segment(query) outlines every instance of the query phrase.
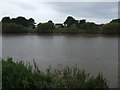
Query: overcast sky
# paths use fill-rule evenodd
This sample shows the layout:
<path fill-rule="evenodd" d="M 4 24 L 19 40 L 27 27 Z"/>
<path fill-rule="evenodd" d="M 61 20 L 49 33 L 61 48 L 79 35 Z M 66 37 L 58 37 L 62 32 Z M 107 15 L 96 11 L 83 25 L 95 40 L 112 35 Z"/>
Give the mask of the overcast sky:
<path fill-rule="evenodd" d="M 27 18 L 34 18 L 36 22 L 36 23 L 43 22 L 41 23 L 46 22 L 49 20 L 51 20 L 55 23 L 63 23 L 67 17 L 68 16 L 72 16 L 76 19 L 80 20 L 81 19 L 86 19 L 88 21 L 98 23 L 98 24 L 102 23 L 106 23 L 112 20 L 113 19 L 118 18 L 118 3 L 116 2 L 3 2 L 1 3 L 0 4 L 0 9 L 1 7 L 0 14 L 0 19 L 5 16 L 10 16 L 11 18 L 15 18 L 19 16 L 23 16 Z"/>

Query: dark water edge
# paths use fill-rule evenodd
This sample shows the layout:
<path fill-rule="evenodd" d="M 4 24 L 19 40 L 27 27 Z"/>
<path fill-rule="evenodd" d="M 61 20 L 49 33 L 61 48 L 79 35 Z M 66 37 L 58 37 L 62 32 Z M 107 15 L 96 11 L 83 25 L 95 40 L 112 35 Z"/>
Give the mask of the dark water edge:
<path fill-rule="evenodd" d="M 0 34 L 0 36 L 5 36 L 9 35 L 7 36 L 11 35 L 15 35 L 13 36 L 20 35 L 34 35 L 47 36 L 82 36 L 85 37 L 83 36 L 87 37 L 85 36 L 92 37 L 100 37 L 98 36 L 107 37 L 120 37 L 120 34 L 116 35 L 112 35 L 98 34 L 77 34 L 63 33 L 2 33 L 4 34 Z"/>

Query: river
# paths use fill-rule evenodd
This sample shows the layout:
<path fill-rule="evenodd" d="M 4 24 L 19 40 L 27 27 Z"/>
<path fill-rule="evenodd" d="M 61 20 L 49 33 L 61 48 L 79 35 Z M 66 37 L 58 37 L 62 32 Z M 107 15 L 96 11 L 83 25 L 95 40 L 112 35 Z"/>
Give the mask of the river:
<path fill-rule="evenodd" d="M 23 60 L 27 63 L 28 62 L 32 62 L 34 58 L 38 66 L 42 69 L 44 69 L 50 65 L 54 66 L 52 67 L 59 65 L 57 64 L 66 65 L 72 66 L 76 64 L 82 69 L 84 69 L 92 75 L 97 75 L 98 73 L 102 73 L 103 75 L 108 81 L 111 88 L 115 88 L 118 87 L 118 37 L 114 36 L 91 35 L 62 35 L 42 34 L 20 34 L 16 35 L 12 34 L 6 34 L 2 36 L 2 56 L 3 58 L 12 57 L 15 59 L 19 60 Z"/>

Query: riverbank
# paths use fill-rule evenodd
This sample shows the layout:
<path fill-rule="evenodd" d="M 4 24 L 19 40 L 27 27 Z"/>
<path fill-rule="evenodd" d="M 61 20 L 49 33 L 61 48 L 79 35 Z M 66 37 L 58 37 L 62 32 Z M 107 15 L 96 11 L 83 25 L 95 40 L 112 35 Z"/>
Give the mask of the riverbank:
<path fill-rule="evenodd" d="M 103 77 L 101 74 L 99 74 L 96 76 L 90 77 L 90 74 L 86 73 L 84 70 L 80 70 L 75 64 L 75 66 L 71 68 L 67 66 L 63 68 L 57 69 L 52 69 L 49 67 L 45 72 L 41 72 L 39 68 L 37 66 L 35 62 L 36 61 L 32 61 L 34 62 L 34 66 L 29 65 L 25 65 L 23 61 L 16 62 L 16 63 L 12 61 L 12 58 L 7 58 L 9 59 L 3 59 L 2 62 L 2 86 L 4 90 L 6 90 L 12 88 L 21 88 L 25 89 L 38 88 L 108 88 L 108 86 L 107 82 Z"/>

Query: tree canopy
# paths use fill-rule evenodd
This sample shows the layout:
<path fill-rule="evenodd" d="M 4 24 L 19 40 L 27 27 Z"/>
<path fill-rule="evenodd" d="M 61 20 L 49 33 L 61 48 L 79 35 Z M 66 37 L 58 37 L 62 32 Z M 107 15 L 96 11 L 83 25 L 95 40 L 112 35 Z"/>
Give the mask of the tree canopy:
<path fill-rule="evenodd" d="M 74 24 L 77 24 L 79 22 L 72 17 L 70 16 L 69 15 L 64 23 L 66 26 L 70 26 Z"/>
<path fill-rule="evenodd" d="M 39 23 L 37 26 L 37 32 L 48 33 L 49 31 L 49 33 L 53 32 L 54 28 L 54 23 L 50 20 L 46 23 Z"/>
<path fill-rule="evenodd" d="M 119 34 L 120 34 L 119 27 L 120 29 L 120 19 L 114 19 L 109 22 L 110 23 L 102 24 L 97 24 L 93 22 L 86 22 L 86 19 L 81 19 L 77 20 L 71 16 L 68 16 L 65 21 L 64 20 L 63 24 L 59 24 L 62 25 L 64 25 L 60 27 L 55 24 L 54 24 L 52 20 L 47 21 L 49 22 L 43 23 L 39 23 L 36 27 L 35 24 L 35 20 L 32 18 L 27 19 L 24 17 L 20 16 L 16 18 L 11 18 L 10 20 L 10 17 L 3 17 L 1 21 L 2 21 L 3 27 L 3 33 L 18 33 L 23 32 L 21 33 L 27 32 L 48 33 L 71 33 L 92 34 L 107 34 L 111 35 L 116 34 L 114 35 Z"/>
<path fill-rule="evenodd" d="M 2 33 L 23 33 L 27 32 L 27 31 L 24 26 L 13 23 L 3 23 L 2 26 Z"/>
<path fill-rule="evenodd" d="M 1 21 L 3 22 L 1 23 L 9 23 L 10 21 L 10 17 L 3 17 Z"/>
<path fill-rule="evenodd" d="M 2 23 L 13 23 L 25 26 L 25 27 L 29 27 L 30 26 L 34 27 L 35 22 L 33 18 L 27 19 L 25 17 L 19 16 L 20 17 L 10 19 L 10 17 L 6 17 L 2 18 Z"/>

